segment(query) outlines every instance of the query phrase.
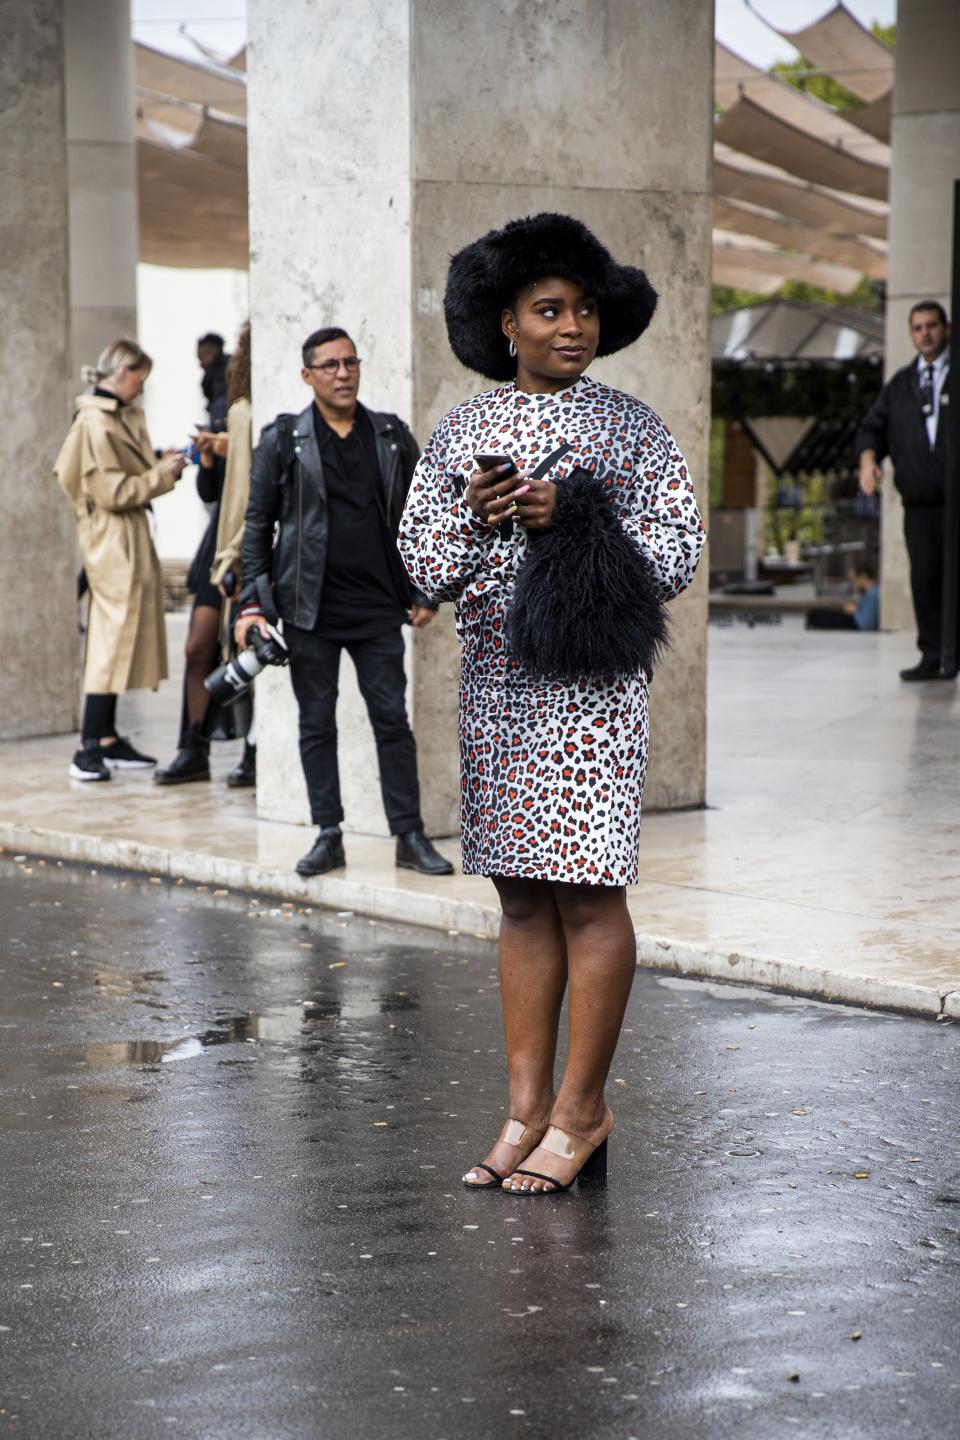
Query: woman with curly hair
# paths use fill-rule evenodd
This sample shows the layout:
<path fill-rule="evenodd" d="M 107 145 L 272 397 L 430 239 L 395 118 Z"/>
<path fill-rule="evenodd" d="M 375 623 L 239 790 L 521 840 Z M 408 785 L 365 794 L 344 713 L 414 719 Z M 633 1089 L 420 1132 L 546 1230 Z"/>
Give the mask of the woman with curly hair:
<path fill-rule="evenodd" d="M 604 1091 L 635 972 L 636 948 L 625 888 L 637 879 L 641 801 L 648 742 L 647 686 L 666 634 L 663 605 L 691 582 L 705 537 L 686 464 L 666 426 L 646 404 L 587 375 L 594 357 L 613 353 L 636 341 L 651 320 L 657 298 L 643 271 L 617 263 L 585 225 L 565 215 L 543 214 L 515 221 L 465 247 L 451 261 L 445 299 L 447 331 L 456 358 L 499 384 L 455 407 L 440 421 L 417 467 L 398 539 L 412 581 L 433 600 L 454 600 L 462 652 L 460 726 L 463 872 L 491 877 L 501 903 L 500 974 L 509 1081 L 508 1120 L 486 1158 L 463 1176 L 466 1186 L 541 1196 L 566 1189 L 578 1178 L 605 1174 L 607 1139 L 614 1124 Z M 559 1089 L 554 1076 L 560 1014 L 565 992 L 569 1003 L 569 1053 Z"/>

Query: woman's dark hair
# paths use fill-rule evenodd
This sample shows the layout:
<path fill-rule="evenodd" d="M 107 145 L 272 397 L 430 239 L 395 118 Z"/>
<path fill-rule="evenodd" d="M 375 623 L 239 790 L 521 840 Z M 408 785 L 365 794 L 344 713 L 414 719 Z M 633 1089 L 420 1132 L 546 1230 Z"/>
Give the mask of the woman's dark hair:
<path fill-rule="evenodd" d="M 353 344 L 352 338 L 342 327 L 331 326 L 315 330 L 304 342 L 302 348 L 303 366 L 309 366 L 312 362 L 313 352 L 315 348 L 338 339 L 347 339 Z"/>
<path fill-rule="evenodd" d="M 941 323 L 945 325 L 949 324 L 947 315 L 943 306 L 939 301 L 933 300 L 923 300 L 913 304 L 910 309 L 909 314 L 909 319 L 911 322 L 915 314 L 919 312 L 931 311 L 936 313 Z"/>
<path fill-rule="evenodd" d="M 246 321 L 241 327 L 236 345 L 227 367 L 228 407 L 239 399 L 251 400 L 251 355 L 250 322 Z"/>

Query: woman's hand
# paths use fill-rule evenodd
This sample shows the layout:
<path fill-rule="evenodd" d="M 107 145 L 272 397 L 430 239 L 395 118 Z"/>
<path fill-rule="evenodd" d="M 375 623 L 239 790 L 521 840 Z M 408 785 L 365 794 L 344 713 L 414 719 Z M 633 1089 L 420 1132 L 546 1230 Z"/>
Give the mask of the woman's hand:
<path fill-rule="evenodd" d="M 227 432 L 213 431 L 200 428 L 194 437 L 195 442 L 205 454 L 215 457 L 223 458 L 227 455 L 229 446 L 229 438 Z"/>
<path fill-rule="evenodd" d="M 493 524 L 511 518 L 528 530 L 540 530 L 550 527 L 557 497 L 556 486 L 546 480 L 529 479 L 518 489 L 495 503 L 488 511 L 489 523 Z"/>
<path fill-rule="evenodd" d="M 175 481 L 179 479 L 187 463 L 187 458 L 180 450 L 166 451 L 160 460 L 158 468 L 165 477 L 170 477 Z"/>
<path fill-rule="evenodd" d="M 486 471 L 475 471 L 471 476 L 464 498 L 471 509 L 485 524 L 496 524 L 505 517 L 499 512 L 494 520 L 492 513 L 499 506 L 508 505 L 524 482 L 523 472 L 515 472 L 506 476 L 509 466 L 505 464 Z"/>

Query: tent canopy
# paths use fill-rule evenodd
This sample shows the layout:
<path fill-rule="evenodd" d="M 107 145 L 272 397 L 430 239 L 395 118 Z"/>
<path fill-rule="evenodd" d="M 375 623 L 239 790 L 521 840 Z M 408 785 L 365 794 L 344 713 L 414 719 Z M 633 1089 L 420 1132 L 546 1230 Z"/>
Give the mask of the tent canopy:
<path fill-rule="evenodd" d="M 883 354 L 883 323 L 879 316 L 863 310 L 777 299 L 714 316 L 711 325 L 712 354 L 715 360 L 845 360 Z"/>
<path fill-rule="evenodd" d="M 865 102 L 862 108 L 841 113 L 743 59 L 721 44 L 716 45 L 715 100 L 723 112 L 715 126 L 714 167 L 715 211 L 714 282 L 769 295 L 789 277 L 846 293 L 864 276 L 880 282 L 886 274 L 889 109 L 894 55 L 840 3 L 815 23 L 797 31 L 777 30 L 811 62 Z M 225 58 L 198 44 L 199 60 L 184 60 L 136 43 L 137 126 L 142 258 L 162 265 L 247 267 L 248 237 L 246 170 L 246 50 Z"/>

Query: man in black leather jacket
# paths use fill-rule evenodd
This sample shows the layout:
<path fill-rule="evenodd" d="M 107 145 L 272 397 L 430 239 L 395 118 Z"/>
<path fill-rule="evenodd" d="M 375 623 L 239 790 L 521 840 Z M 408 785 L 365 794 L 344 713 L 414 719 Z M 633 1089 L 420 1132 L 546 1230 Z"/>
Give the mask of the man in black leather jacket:
<path fill-rule="evenodd" d="M 399 866 L 434 875 L 451 874 L 453 868 L 425 838 L 420 812 L 415 743 L 405 709 L 403 622 L 419 628 L 433 620 L 436 607 L 411 588 L 394 539 L 420 451 L 408 427 L 397 416 L 369 411 L 358 402 L 360 363 L 351 337 L 337 326 L 313 332 L 304 343 L 302 379 L 313 390 L 313 402 L 298 416 L 282 415 L 264 428 L 253 457 L 241 559 L 245 582 L 234 637 L 241 648 L 250 626 L 282 621 L 300 718 L 300 753 L 318 839 L 296 867 L 302 875 L 317 875 L 345 864 L 335 718 L 341 651 L 348 649 L 375 734 L 383 800 Z"/>
<path fill-rule="evenodd" d="M 913 304 L 909 317 L 910 336 L 919 357 L 893 375 L 860 425 L 854 444 L 859 458 L 859 485 L 866 495 L 873 494 L 881 477 L 880 462 L 889 455 L 894 465 L 894 480 L 904 504 L 904 530 L 910 565 L 912 595 L 918 628 L 919 663 L 900 672 L 904 681 L 940 680 L 943 588 L 947 395 L 946 380 L 950 362 L 950 326 L 941 303 L 931 300 Z"/>

